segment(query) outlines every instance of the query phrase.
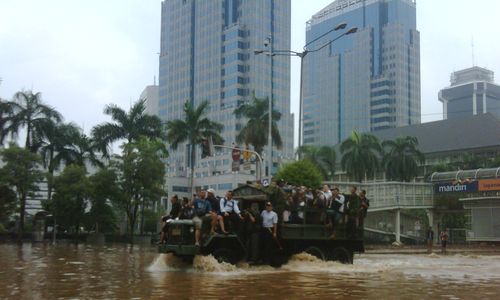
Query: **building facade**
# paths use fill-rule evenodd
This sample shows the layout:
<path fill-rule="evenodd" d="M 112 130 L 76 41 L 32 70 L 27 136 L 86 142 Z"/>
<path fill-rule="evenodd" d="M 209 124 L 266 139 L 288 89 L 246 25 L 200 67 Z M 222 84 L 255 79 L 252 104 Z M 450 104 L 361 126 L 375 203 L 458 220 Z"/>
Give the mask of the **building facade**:
<path fill-rule="evenodd" d="M 308 22 L 306 32 L 306 43 L 310 42 L 344 22 L 348 24 L 347 29 L 357 27 L 359 32 L 344 37 L 318 52 L 311 53 L 305 58 L 303 122 L 303 145 L 334 145 L 342 141 L 354 130 L 366 132 L 417 124 L 420 124 L 420 38 L 416 26 L 416 1 L 409 0 L 337 0 L 313 16 Z M 341 34 L 333 32 L 307 46 L 309 51 L 315 50 Z"/>
<path fill-rule="evenodd" d="M 162 4 L 160 67 L 159 74 L 159 103 L 158 114 L 163 121 L 167 121 L 184 118 L 183 105 L 187 100 L 197 107 L 202 101 L 209 101 L 208 119 L 224 124 L 223 136 L 226 146 L 234 145 L 236 136 L 247 120 L 235 118 L 233 112 L 238 106 L 251 100 L 253 92 L 259 98 L 268 97 L 272 92 L 275 108 L 282 113 L 282 118 L 278 125 L 284 143 L 282 151 L 273 151 L 274 171 L 281 161 L 293 158 L 293 117 L 290 112 L 290 59 L 286 57 L 272 57 L 264 55 L 254 55 L 254 49 L 264 49 L 264 40 L 268 37 L 272 41 L 270 47 L 277 49 L 290 49 L 291 4 L 289 0 L 164 0 Z M 183 144 L 175 151 L 170 151 L 168 174 L 170 178 L 175 178 L 176 186 L 169 186 L 170 191 L 187 191 L 190 164 L 195 163 L 195 180 L 197 187 L 205 186 L 206 177 L 218 175 L 218 184 L 222 184 L 220 191 L 235 188 L 239 182 L 255 178 L 254 169 L 240 172 L 232 168 L 231 150 L 227 149 L 221 150 L 213 157 L 201 159 L 199 146 Z M 189 153 L 194 148 L 196 152 L 196 160 L 191 163 Z"/>
<path fill-rule="evenodd" d="M 472 115 L 491 113 L 500 119 L 500 85 L 494 84 L 494 72 L 486 69 L 475 66 L 470 68 L 452 73 L 450 82 L 451 86 L 444 89 L 439 92 L 439 99 L 443 104 L 443 119 L 456 118 L 461 118 L 468 117 Z"/>
<path fill-rule="evenodd" d="M 145 112 L 150 115 L 158 115 L 158 105 L 159 101 L 158 99 L 159 93 L 159 89 L 158 85 L 150 85 L 145 87 L 145 88 L 142 92 L 139 97 L 139 100 L 144 101 L 145 101 L 146 108 Z"/>

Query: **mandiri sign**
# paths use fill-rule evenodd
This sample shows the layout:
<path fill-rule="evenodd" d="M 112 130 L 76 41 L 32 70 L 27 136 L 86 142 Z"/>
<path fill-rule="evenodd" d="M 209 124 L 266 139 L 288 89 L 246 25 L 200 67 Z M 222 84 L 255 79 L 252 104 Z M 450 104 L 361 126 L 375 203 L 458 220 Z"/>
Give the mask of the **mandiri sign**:
<path fill-rule="evenodd" d="M 450 182 L 438 183 L 434 185 L 434 189 L 435 193 L 466 193 L 477 192 L 496 191 L 500 191 L 500 179 L 483 179 L 485 180 L 471 181 L 458 181 Z"/>

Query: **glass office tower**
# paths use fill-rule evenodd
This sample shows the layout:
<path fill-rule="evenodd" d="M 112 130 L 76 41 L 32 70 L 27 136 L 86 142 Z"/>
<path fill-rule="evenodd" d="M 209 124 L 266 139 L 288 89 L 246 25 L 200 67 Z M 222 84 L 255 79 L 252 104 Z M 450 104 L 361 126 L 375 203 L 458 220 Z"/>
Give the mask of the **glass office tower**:
<path fill-rule="evenodd" d="M 494 72 L 487 69 L 474 66 L 474 67 L 454 72 L 451 76 L 451 86 L 444 89 L 439 92 L 439 99 L 443 104 L 443 115 L 444 119 L 462 118 L 466 118 L 472 115 L 491 113 L 500 119 L 500 85 L 494 83 Z"/>
<path fill-rule="evenodd" d="M 159 116 L 165 121 L 183 118 L 183 105 L 188 100 L 196 106 L 203 101 L 210 101 L 210 110 L 208 116 L 211 120 L 224 124 L 223 136 L 225 140 L 225 145 L 231 146 L 235 141 L 235 136 L 247 121 L 233 116 L 234 109 L 251 99 L 253 91 L 260 98 L 268 97 L 272 93 L 275 100 L 275 108 L 283 114 L 279 126 L 284 144 L 281 150 L 273 152 L 274 168 L 282 161 L 293 157 L 293 117 L 290 112 L 290 57 L 271 57 L 264 55 L 254 55 L 254 49 L 264 49 L 264 40 L 269 37 L 272 42 L 270 46 L 276 49 L 290 49 L 291 4 L 289 0 L 164 0 L 162 5 L 160 69 L 159 74 Z M 243 178 L 232 172 L 230 150 L 225 150 L 218 153 L 215 157 L 202 159 L 197 151 L 195 178 L 198 186 L 207 186 L 204 182 L 211 181 L 207 177 L 218 176 L 216 190 L 235 187 Z M 168 172 L 170 177 L 189 177 L 189 157 L 190 146 L 185 144 L 170 153 Z M 187 185 L 187 181 L 178 180 L 179 184 L 172 189 L 178 192 L 184 191 Z"/>
<path fill-rule="evenodd" d="M 305 57 L 303 141 L 303 145 L 335 145 L 348 137 L 353 130 L 367 132 L 420 123 L 420 56 L 419 33 L 416 29 L 416 4 L 414 0 L 337 0 L 313 16 L 307 24 L 306 41 L 311 41 L 344 22 L 348 24 L 347 30 L 352 27 L 357 27 L 359 32 L 344 37 L 318 52 L 311 53 Z M 308 46 L 309 50 L 317 49 L 341 33 L 333 32 Z"/>

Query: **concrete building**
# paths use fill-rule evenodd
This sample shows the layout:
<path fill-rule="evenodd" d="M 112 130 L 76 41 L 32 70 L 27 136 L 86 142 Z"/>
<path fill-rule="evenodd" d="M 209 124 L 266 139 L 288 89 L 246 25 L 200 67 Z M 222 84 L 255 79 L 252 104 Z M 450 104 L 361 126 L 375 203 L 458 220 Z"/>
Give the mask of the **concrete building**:
<path fill-rule="evenodd" d="M 139 98 L 139 100 L 144 100 L 146 104 L 146 113 L 150 115 L 158 115 L 159 99 L 158 100 L 159 94 L 159 89 L 158 85 L 150 85 L 145 87 Z"/>
<path fill-rule="evenodd" d="M 500 119 L 500 85 L 494 84 L 494 72 L 486 69 L 475 66 L 470 68 L 452 73 L 450 82 L 451 86 L 444 89 L 439 92 L 439 99 L 443 104 L 443 118 L 446 119 L 467 117 L 473 115 L 491 113 Z"/>
<path fill-rule="evenodd" d="M 273 170 L 276 170 L 280 162 L 293 157 L 293 116 L 290 112 L 290 57 L 271 57 L 264 55 L 254 55 L 254 49 L 264 49 L 264 39 L 269 37 L 272 41 L 269 46 L 278 49 L 290 49 L 290 37 L 291 5 L 289 0 L 213 0 L 209 1 L 191 0 L 164 0 L 162 6 L 160 67 L 159 72 L 159 103 L 158 114 L 163 121 L 167 121 L 184 118 L 183 105 L 188 100 L 195 106 L 206 100 L 210 105 L 207 117 L 212 120 L 224 124 L 223 138 L 228 146 L 235 142 L 235 136 L 245 124 L 246 120 L 234 118 L 233 112 L 238 106 L 249 101 L 253 92 L 260 98 L 268 97 L 272 93 L 275 103 L 275 108 L 283 114 L 278 126 L 284 143 L 282 151 L 273 150 Z M 255 178 L 254 171 L 233 171 L 231 155 L 231 150 L 226 149 L 218 152 L 215 157 L 201 159 L 200 151 L 196 151 L 196 159 L 193 163 L 189 161 L 191 149 L 199 149 L 198 145 L 183 144 L 175 151 L 170 151 L 168 174 L 171 182 L 176 182 L 175 186 L 169 185 L 169 192 L 187 191 L 190 164 L 195 163 L 196 186 L 206 186 L 208 178 L 216 174 L 218 192 L 222 193 L 228 189 L 236 187 L 238 183 Z"/>
<path fill-rule="evenodd" d="M 322 50 L 308 55 L 305 59 L 304 84 L 304 104 L 303 145 L 334 145 L 342 141 L 355 129 L 361 132 L 368 132 L 420 123 L 420 36 L 416 26 L 416 0 L 337 0 L 313 16 L 307 23 L 306 42 L 312 41 L 344 22 L 348 24 L 348 28 L 357 27 L 359 32 L 344 37 Z M 308 46 L 309 50 L 317 49 L 341 34 L 335 31 Z"/>

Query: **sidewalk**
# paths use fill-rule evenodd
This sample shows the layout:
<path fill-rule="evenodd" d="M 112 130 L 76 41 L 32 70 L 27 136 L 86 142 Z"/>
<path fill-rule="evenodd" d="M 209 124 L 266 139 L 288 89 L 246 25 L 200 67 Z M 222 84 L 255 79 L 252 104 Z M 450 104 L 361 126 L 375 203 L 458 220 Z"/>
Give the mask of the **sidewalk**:
<path fill-rule="evenodd" d="M 365 248 L 365 254 L 428 254 L 426 246 L 420 245 L 415 246 L 413 245 L 404 245 L 399 247 L 390 245 L 366 245 Z M 453 254 L 466 254 L 470 253 L 479 254 L 488 254 L 492 255 L 496 254 L 500 255 L 500 245 L 448 245 L 447 252 Z M 441 246 L 436 244 L 435 244 L 432 252 L 437 254 L 441 254 Z"/>

